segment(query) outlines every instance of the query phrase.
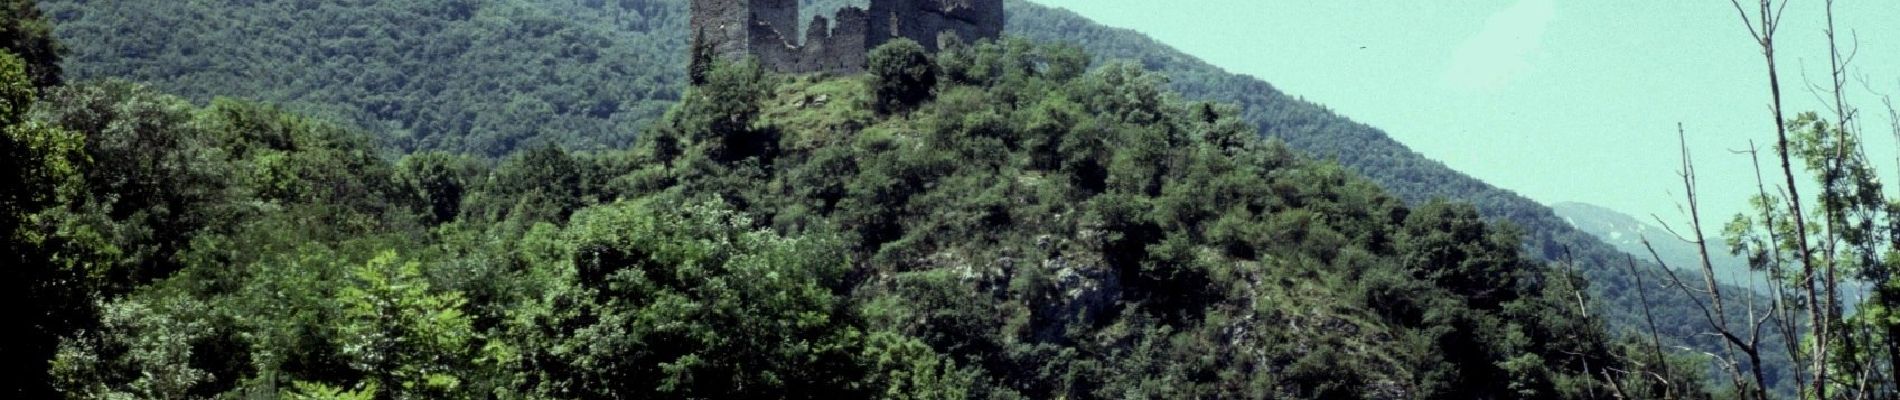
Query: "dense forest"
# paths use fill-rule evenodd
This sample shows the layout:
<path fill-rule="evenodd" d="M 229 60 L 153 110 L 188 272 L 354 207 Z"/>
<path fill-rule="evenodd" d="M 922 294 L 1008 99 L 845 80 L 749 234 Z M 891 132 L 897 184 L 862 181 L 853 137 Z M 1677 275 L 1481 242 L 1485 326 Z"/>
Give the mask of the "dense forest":
<path fill-rule="evenodd" d="M 569 149 L 625 148 L 645 125 L 659 118 L 684 87 L 686 13 L 684 1 L 594 1 L 450 0 L 317 2 L 261 1 L 222 4 L 182 1 L 40 1 L 46 14 L 58 21 L 59 34 L 69 45 L 69 74 L 80 79 L 118 78 L 150 83 L 200 102 L 219 96 L 240 96 L 292 105 L 299 112 L 339 121 L 378 134 L 379 142 L 399 151 L 438 150 L 498 157 L 519 149 L 559 144 Z M 571 13 L 584 5 L 611 12 Z"/>
<path fill-rule="evenodd" d="M 69 46 L 68 74 L 82 79 L 129 78 L 200 103 L 226 95 L 268 102 L 369 132 L 389 155 L 437 150 L 489 159 L 549 145 L 585 152 L 624 148 L 661 122 L 663 111 L 679 100 L 686 80 L 686 0 L 434 0 L 399 2 L 317 2 L 263 1 L 214 6 L 196 2 L 49 0 L 40 2 Z M 1543 205 L 1462 174 L 1410 150 L 1377 129 L 1340 116 L 1325 107 L 1285 94 L 1260 79 L 1229 73 L 1133 31 L 1104 27 L 1068 11 L 1014 0 L 1006 1 L 1009 33 L 1037 42 L 1073 44 L 1094 55 L 1098 63 L 1126 60 L 1165 77 L 1164 85 L 1182 98 L 1235 104 L 1237 118 L 1298 152 L 1337 162 L 1414 206 L 1442 199 L 1470 203 L 1489 221 L 1509 221 L 1522 235 L 1532 257 L 1549 262 L 1573 261 L 1587 280 L 1613 330 L 1631 333 L 1651 329 L 1641 311 L 1647 304 L 1662 321 L 1660 335 L 1702 350 L 1715 350 L 1721 341 L 1709 335 L 1692 298 L 1672 289 L 1643 294 L 1627 267 L 1629 255 L 1568 224 Z M 866 3 L 862 0 L 807 0 L 807 15 Z M 1633 261 L 1651 284 L 1667 279 L 1645 255 Z M 1768 349 L 1769 363 L 1787 359 L 1780 349 Z"/>
<path fill-rule="evenodd" d="M 1233 105 L 1181 100 L 1159 75 L 1131 62 L 1097 63 L 1079 47 L 1014 40 L 953 45 L 936 55 L 904 40 L 878 48 L 865 77 L 782 76 L 748 63 L 719 63 L 627 148 L 587 151 L 531 146 L 498 160 L 428 150 L 391 158 L 363 131 L 264 104 L 221 98 L 201 104 L 136 83 L 112 80 L 62 83 L 52 60 L 8 47 L 0 62 L 9 191 L 3 200 L 10 258 L 5 290 L 28 334 L 4 346 L 9 393 L 20 397 L 125 398 L 263 397 L 326 398 L 1564 398 L 1699 392 L 1696 372 L 1666 384 L 1633 372 L 1632 342 L 1614 337 L 1578 301 L 1588 289 L 1571 268 L 1525 257 L 1517 231 L 1490 224 L 1472 206 L 1440 202 L 1410 205 L 1336 163 L 1307 158 L 1257 132 Z M 29 11 L 8 22 L 38 36 L 22 42 L 58 49 Z"/>

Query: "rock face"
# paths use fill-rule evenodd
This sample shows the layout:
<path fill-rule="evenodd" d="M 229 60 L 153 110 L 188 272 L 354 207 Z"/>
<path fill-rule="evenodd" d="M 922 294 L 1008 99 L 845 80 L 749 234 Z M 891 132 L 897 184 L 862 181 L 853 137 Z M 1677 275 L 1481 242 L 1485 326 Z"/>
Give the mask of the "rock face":
<path fill-rule="evenodd" d="M 802 41 L 795 37 L 799 21 L 798 0 L 693 0 L 691 21 L 694 48 L 706 49 L 715 57 L 733 61 L 755 56 L 766 68 L 785 73 L 860 73 L 866 69 L 869 50 L 898 38 L 909 38 L 934 51 L 939 47 L 938 38 L 941 33 L 949 32 L 966 41 L 1000 38 L 1005 19 L 1002 0 L 872 0 L 869 10 L 849 6 L 830 18 L 816 16 L 810 20 L 806 36 Z"/>

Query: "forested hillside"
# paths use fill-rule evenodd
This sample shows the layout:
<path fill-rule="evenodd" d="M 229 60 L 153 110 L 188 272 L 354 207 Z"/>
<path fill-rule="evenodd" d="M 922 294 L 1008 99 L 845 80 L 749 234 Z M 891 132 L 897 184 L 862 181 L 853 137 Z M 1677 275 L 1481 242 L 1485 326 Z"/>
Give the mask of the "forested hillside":
<path fill-rule="evenodd" d="M 380 142 L 398 151 L 441 150 L 498 157 L 517 149 L 556 144 L 572 149 L 620 148 L 629 145 L 637 132 L 677 100 L 684 81 L 686 15 L 683 1 L 626 0 L 611 2 L 496 0 L 336 1 L 266 1 L 234 2 L 80 0 L 39 2 L 70 49 L 65 61 L 70 76 L 79 79 L 117 78 L 149 83 L 199 102 L 219 96 L 237 96 L 286 104 L 300 111 L 344 122 L 378 134 Z"/>
<path fill-rule="evenodd" d="M 220 98 L 201 105 L 137 83 L 110 80 L 72 84 L 31 78 L 46 59 L 0 54 L 0 105 L 10 189 L 0 202 L 9 255 L 5 291 L 29 337 L 4 343 L 8 395 L 26 398 L 992 398 L 1575 398 L 1613 392 L 1641 396 L 1700 392 L 1696 373 L 1633 361 L 1641 346 L 1606 334 L 1602 322 L 1574 305 L 1587 285 L 1564 269 L 1522 256 L 1518 235 L 1485 221 L 1471 206 L 1432 201 L 1410 205 L 1336 163 L 1307 158 L 1257 132 L 1232 105 L 1181 100 L 1158 75 L 1132 63 L 1095 64 L 1080 48 L 1015 40 L 954 45 L 937 55 L 901 40 L 874 51 L 869 76 L 780 76 L 746 63 L 718 65 L 628 149 L 572 152 L 556 147 L 527 147 L 494 163 L 477 156 L 424 151 L 390 160 L 360 131 L 258 103 Z"/>
<path fill-rule="evenodd" d="M 1010 32 L 1036 40 L 1074 41 L 1103 59 L 1134 60 L 1169 77 L 1171 86 L 1188 98 L 1238 104 L 1242 119 L 1254 125 L 1260 132 L 1310 156 L 1336 160 L 1412 205 L 1446 198 L 1472 204 L 1488 219 L 1508 222 L 1523 235 L 1529 254 L 1547 261 L 1573 260 L 1591 283 L 1601 307 L 1614 326 L 1634 334 L 1649 329 L 1641 312 L 1647 305 L 1662 322 L 1661 333 L 1709 351 L 1720 347 L 1720 338 L 1709 336 L 1695 304 L 1681 292 L 1657 284 L 1666 280 L 1647 256 L 1639 253 L 1634 259 L 1649 285 L 1646 303 L 1626 265 L 1632 261 L 1627 254 L 1568 224 L 1546 206 L 1458 172 L 1413 151 L 1376 128 L 1352 120 L 1317 104 L 1293 97 L 1256 78 L 1229 73 L 1132 31 L 1101 26 L 1065 10 L 1055 10 L 1012 0 Z M 1785 363 L 1786 353 L 1769 349 L 1766 359 Z"/>
<path fill-rule="evenodd" d="M 549 143 L 577 151 L 619 148 L 656 124 L 662 108 L 678 100 L 685 76 L 685 0 L 432 0 L 401 2 L 318 2 L 263 1 L 213 6 L 200 2 L 157 1 L 42 0 L 72 52 L 66 68 L 78 79 L 114 77 L 149 83 L 197 102 L 228 95 L 285 104 L 297 111 L 334 117 L 370 132 L 394 151 L 442 150 L 492 157 Z M 1543 260 L 1577 259 L 1614 327 L 1644 330 L 1639 312 L 1645 306 L 1625 268 L 1626 254 L 1568 225 L 1543 205 L 1464 175 L 1412 151 L 1378 130 L 1287 94 L 1258 79 L 1229 73 L 1132 31 L 1100 26 L 1072 13 L 1014 0 L 1008 2 L 1009 32 L 1035 41 L 1073 43 L 1103 60 L 1129 60 L 1167 77 L 1167 85 L 1185 98 L 1237 104 L 1239 118 L 1298 152 L 1335 160 L 1413 205 L 1443 198 L 1474 204 L 1486 218 L 1511 222 L 1525 235 L 1528 250 Z M 1714 349 L 1689 299 L 1676 290 L 1654 290 L 1649 299 L 1667 335 Z M 863 0 L 807 0 L 808 12 L 821 12 Z M 1657 271 L 1651 262 L 1638 256 L 1642 271 Z"/>

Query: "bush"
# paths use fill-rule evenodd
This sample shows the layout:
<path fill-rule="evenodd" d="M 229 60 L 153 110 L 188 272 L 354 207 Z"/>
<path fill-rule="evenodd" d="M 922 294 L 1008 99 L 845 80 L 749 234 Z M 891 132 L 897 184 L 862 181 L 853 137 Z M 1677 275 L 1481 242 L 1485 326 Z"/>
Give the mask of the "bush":
<path fill-rule="evenodd" d="M 880 46 L 869 54 L 869 71 L 872 77 L 872 85 L 878 112 L 887 114 L 911 109 L 928 99 L 937 79 L 936 67 L 931 58 L 920 44 L 908 39 L 899 39 Z"/>

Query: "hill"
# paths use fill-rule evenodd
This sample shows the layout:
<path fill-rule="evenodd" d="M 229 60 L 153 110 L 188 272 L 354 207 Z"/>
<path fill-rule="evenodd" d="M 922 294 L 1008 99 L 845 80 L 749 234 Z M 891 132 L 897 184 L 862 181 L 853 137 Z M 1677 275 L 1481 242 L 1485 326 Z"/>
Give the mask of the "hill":
<path fill-rule="evenodd" d="M 388 162 L 358 133 L 268 106 L 223 99 L 201 107 L 136 84 L 117 82 L 47 87 L 33 97 L 22 63 L 0 56 L 8 93 L 6 146 L 14 180 L 46 183 L 6 198 L 10 251 L 22 262 L 9 273 L 43 273 L 28 315 L 51 315 L 73 326 L 42 325 L 59 345 L 36 344 L 51 372 L 17 393 L 81 397 L 516 398 L 1574 398 L 1614 390 L 1647 395 L 1661 388 L 1600 323 L 1572 306 L 1580 280 L 1522 255 L 1515 234 L 1484 222 L 1473 207 L 1439 202 L 1409 205 L 1336 164 L 1305 158 L 1253 131 L 1232 106 L 1180 100 L 1158 76 L 1126 62 L 1089 70 L 1090 56 L 1074 48 L 1013 41 L 957 46 L 933 56 L 903 41 L 874 52 L 869 77 L 778 76 L 750 64 L 718 65 L 629 150 L 571 153 L 551 146 L 520 152 L 493 166 L 466 156 L 424 152 Z M 1698 390 L 1691 376 L 1671 390 Z"/>
<path fill-rule="evenodd" d="M 662 108 L 679 100 L 684 78 L 685 2 L 680 0 L 569 1 L 565 0 L 449 0 L 325 3 L 262 1 L 212 6 L 203 2 L 47 0 L 40 2 L 58 23 L 58 34 L 74 51 L 65 66 L 73 78 L 119 77 L 144 82 L 199 102 L 230 94 L 287 105 L 291 109 L 335 118 L 374 133 L 395 152 L 437 149 L 495 157 L 541 144 L 558 144 L 572 150 L 600 150 L 624 147 L 642 132 L 656 128 Z M 1334 161 L 1414 205 L 1441 199 L 1469 202 L 1487 219 L 1510 222 L 1524 235 L 1526 248 L 1539 260 L 1576 260 L 1606 316 L 1619 330 L 1643 330 L 1635 281 L 1623 271 L 1626 254 L 1561 220 L 1546 206 L 1464 175 L 1410 150 L 1378 130 L 1278 90 L 1260 79 L 1229 73 L 1134 32 L 1097 25 L 1073 13 L 1019 1 L 1009 1 L 1009 33 L 1037 41 L 1074 43 L 1103 60 L 1129 60 L 1168 77 L 1167 86 L 1184 98 L 1237 104 L 1240 121 L 1302 153 Z M 1675 291 L 1653 291 L 1650 305 L 1664 321 L 1664 334 L 1709 350 L 1715 348 L 1689 298 Z M 845 1 L 809 1 L 808 10 L 833 9 Z M 1642 271 L 1657 271 L 1653 265 L 1642 263 Z"/>
<path fill-rule="evenodd" d="M 572 149 L 625 148 L 640 130 L 676 101 L 684 81 L 685 2 L 641 0 L 610 2 L 495 0 L 429 0 L 390 2 L 319 2 L 263 1 L 222 4 L 184 1 L 40 1 L 41 9 L 56 22 L 58 35 L 71 51 L 64 57 L 70 79 L 117 78 L 149 83 L 201 103 L 222 95 L 265 100 L 376 132 L 381 143 L 398 151 L 445 150 L 497 157 L 521 148 L 557 143 Z"/>

